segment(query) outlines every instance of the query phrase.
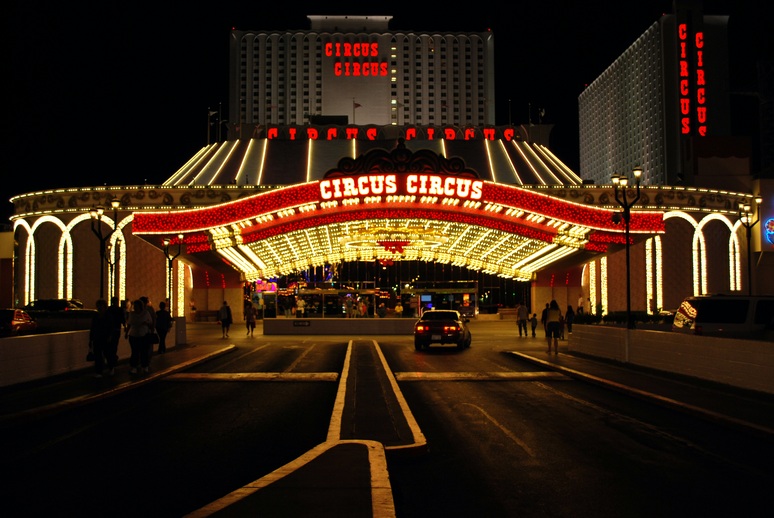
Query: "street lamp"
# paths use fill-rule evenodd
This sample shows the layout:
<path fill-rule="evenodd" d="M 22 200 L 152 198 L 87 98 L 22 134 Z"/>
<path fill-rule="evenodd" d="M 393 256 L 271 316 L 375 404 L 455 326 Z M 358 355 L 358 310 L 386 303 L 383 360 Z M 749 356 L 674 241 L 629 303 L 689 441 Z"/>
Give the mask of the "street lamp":
<path fill-rule="evenodd" d="M 173 261 L 181 254 L 183 238 L 184 238 L 183 234 L 178 235 L 177 249 L 177 253 L 170 253 L 170 247 L 171 241 L 168 237 L 163 240 L 164 252 L 167 259 L 168 267 L 168 275 L 167 298 L 169 307 L 167 308 L 172 314 L 172 304 L 173 296 L 172 298 L 173 284 Z"/>
<path fill-rule="evenodd" d="M 631 310 L 631 293 L 630 270 L 630 223 L 631 207 L 635 205 L 640 198 L 640 178 L 643 170 L 638 166 L 633 169 L 634 178 L 636 190 L 636 194 L 634 198 L 630 200 L 627 193 L 628 180 L 628 176 L 615 174 L 612 177 L 616 202 L 621 206 L 623 210 L 622 214 L 625 227 L 626 274 L 626 289 L 627 307 L 626 312 L 627 322 L 627 326 L 630 330 L 635 328 L 635 322 Z"/>
<path fill-rule="evenodd" d="M 102 227 L 102 217 L 104 213 L 104 207 L 100 206 L 92 207 L 90 210 L 92 232 L 96 235 L 100 243 L 99 247 L 100 255 L 100 299 L 104 298 L 104 265 L 106 261 L 106 256 L 107 242 L 112 235 L 117 229 L 117 213 L 120 206 L 120 201 L 114 198 L 111 202 L 111 206 L 114 210 L 113 227 L 107 234 L 103 234 Z"/>
<path fill-rule="evenodd" d="M 746 231 L 747 249 L 747 269 L 748 291 L 748 295 L 752 295 L 751 264 L 751 246 L 752 228 L 759 222 L 760 206 L 763 200 L 761 196 L 756 196 L 754 199 L 755 207 L 753 208 L 749 203 L 745 203 L 739 207 L 739 215 L 741 224 L 745 227 Z"/>

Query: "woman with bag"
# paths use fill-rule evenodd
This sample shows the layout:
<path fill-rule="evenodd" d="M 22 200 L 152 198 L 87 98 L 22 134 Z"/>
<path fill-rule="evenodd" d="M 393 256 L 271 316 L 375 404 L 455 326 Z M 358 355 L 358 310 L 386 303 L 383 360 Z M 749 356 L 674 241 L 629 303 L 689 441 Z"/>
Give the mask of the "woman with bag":
<path fill-rule="evenodd" d="M 152 346 L 150 342 L 150 338 L 153 328 L 153 321 L 142 300 L 138 299 L 132 303 L 132 310 L 128 315 L 125 336 L 129 341 L 131 349 L 130 364 L 130 373 L 136 374 L 140 367 L 145 374 L 149 372 L 151 354 L 150 353 Z"/>

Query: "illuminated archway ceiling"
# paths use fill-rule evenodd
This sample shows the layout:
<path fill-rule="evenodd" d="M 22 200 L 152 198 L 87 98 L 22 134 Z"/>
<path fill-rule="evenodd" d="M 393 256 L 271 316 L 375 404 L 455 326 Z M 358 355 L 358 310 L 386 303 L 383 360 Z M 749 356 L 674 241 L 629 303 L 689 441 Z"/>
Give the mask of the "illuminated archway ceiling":
<path fill-rule="evenodd" d="M 152 242 L 177 234 L 184 235 L 185 251 L 190 256 L 216 253 L 247 280 L 273 278 L 314 267 L 348 261 L 401 260 L 440 262 L 520 280 L 529 280 L 534 273 L 562 261 L 576 260 L 579 264 L 596 254 L 606 253 L 610 245 L 623 245 L 622 226 L 613 220 L 612 210 L 590 207 L 576 201 L 555 198 L 534 190 L 482 180 L 458 158 L 448 159 L 429 150 L 413 152 L 399 145 L 394 151 L 372 150 L 356 159 L 344 158 L 321 179 L 265 192 L 220 205 L 195 210 L 135 213 L 132 231 Z M 661 212 L 633 212 L 629 228 L 635 236 L 664 232 Z"/>
<path fill-rule="evenodd" d="M 460 222 L 406 219 L 366 219 L 290 231 L 244 245 L 227 244 L 216 249 L 227 261 L 243 272 L 247 279 L 268 278 L 292 273 L 312 267 L 349 261 L 398 260 L 439 262 L 528 281 L 532 273 L 567 256 L 584 251 L 585 238 L 583 230 L 565 228 L 561 238 L 552 243 L 483 226 Z M 224 239 L 229 242 L 233 237 Z"/>

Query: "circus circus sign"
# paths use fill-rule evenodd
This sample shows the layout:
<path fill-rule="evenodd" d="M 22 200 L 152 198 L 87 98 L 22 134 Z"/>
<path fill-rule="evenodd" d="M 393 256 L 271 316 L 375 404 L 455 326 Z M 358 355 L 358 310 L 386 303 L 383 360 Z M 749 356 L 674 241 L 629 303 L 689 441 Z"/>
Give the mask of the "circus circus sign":
<path fill-rule="evenodd" d="M 320 197 L 324 200 L 338 199 L 362 196 L 397 195 L 441 196 L 456 197 L 463 199 L 478 200 L 482 198 L 483 181 L 464 177 L 426 174 L 374 174 L 331 178 L 320 181 Z"/>

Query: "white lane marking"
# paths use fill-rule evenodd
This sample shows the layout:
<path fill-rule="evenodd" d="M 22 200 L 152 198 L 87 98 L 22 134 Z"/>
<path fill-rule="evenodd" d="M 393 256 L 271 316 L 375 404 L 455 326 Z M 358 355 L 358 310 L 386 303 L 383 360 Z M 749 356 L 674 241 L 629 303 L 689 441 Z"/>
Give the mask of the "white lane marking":
<path fill-rule="evenodd" d="M 339 375 L 335 372 L 303 373 L 281 372 L 251 372 L 247 373 L 178 373 L 167 376 L 165 380 L 174 381 L 235 381 L 239 382 L 250 381 L 311 381 L 315 382 L 322 381 L 337 381 Z"/>
<path fill-rule="evenodd" d="M 399 372 L 395 373 L 395 377 L 401 381 L 451 381 L 460 380 L 507 381 L 525 381 L 548 380 L 570 380 L 570 378 L 561 373 L 555 372 L 521 372 L 505 371 L 503 372 Z"/>
<path fill-rule="evenodd" d="M 469 403 L 464 403 L 465 406 L 471 407 L 477 410 L 509 438 L 520 447 L 531 457 L 535 457 L 534 453 L 528 445 L 513 433 L 495 419 L 480 407 Z"/>
<path fill-rule="evenodd" d="M 342 435 L 340 433 L 345 401 L 347 380 L 350 367 L 353 344 L 353 340 L 349 340 L 348 344 L 338 388 L 327 436 L 327 441 L 338 441 Z"/>
<path fill-rule="evenodd" d="M 414 443 L 410 445 L 404 446 L 386 447 L 387 450 L 399 450 L 405 448 L 410 448 L 425 447 L 427 443 L 426 439 L 422 432 L 398 386 L 397 382 L 377 342 L 374 339 L 373 343 L 379 356 L 394 393 L 404 414 L 413 435 Z"/>

